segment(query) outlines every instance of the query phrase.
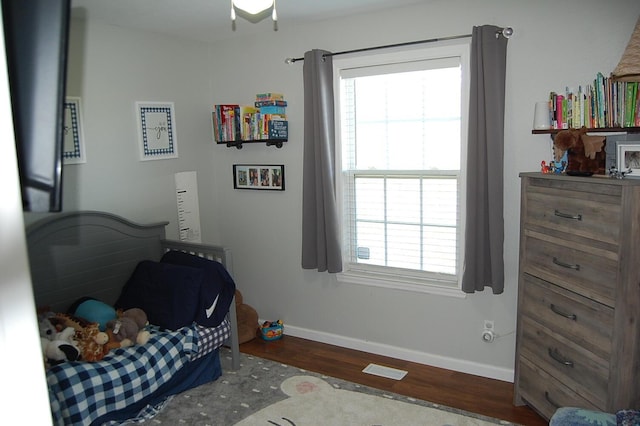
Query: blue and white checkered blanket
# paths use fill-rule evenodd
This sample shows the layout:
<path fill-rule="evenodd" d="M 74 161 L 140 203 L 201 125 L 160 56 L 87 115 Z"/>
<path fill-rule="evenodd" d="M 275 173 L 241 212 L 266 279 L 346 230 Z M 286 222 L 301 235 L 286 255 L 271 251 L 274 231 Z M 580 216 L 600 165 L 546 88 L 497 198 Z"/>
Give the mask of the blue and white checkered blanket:
<path fill-rule="evenodd" d="M 122 409 L 151 394 L 170 379 L 175 373 L 192 359 L 196 359 L 214 350 L 221 345 L 230 334 L 230 325 L 226 320 L 217 327 L 208 329 L 194 324 L 180 329 L 174 332 L 161 331 L 156 327 L 150 326 L 151 336 L 147 344 L 113 350 L 100 362 L 68 362 L 50 368 L 47 372 L 47 377 L 52 413 L 55 425 L 89 425 L 94 420 L 106 413 Z"/>

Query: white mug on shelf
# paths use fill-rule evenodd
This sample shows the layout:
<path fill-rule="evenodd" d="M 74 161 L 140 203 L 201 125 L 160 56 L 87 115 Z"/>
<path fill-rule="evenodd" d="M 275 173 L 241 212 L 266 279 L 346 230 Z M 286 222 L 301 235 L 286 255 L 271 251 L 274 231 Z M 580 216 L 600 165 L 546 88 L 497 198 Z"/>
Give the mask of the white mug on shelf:
<path fill-rule="evenodd" d="M 546 130 L 550 129 L 550 116 L 549 101 L 543 101 L 541 102 L 536 102 L 535 107 L 533 128 L 536 130 Z"/>

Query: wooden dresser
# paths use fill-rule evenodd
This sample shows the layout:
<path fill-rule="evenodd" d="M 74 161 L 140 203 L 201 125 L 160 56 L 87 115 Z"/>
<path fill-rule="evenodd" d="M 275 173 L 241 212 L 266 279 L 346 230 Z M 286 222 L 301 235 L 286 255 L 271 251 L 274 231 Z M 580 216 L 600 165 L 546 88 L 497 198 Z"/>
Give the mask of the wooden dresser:
<path fill-rule="evenodd" d="M 517 338 L 515 369 L 515 405 L 528 404 L 548 420 L 559 406 L 575 406 L 611 412 L 626 408 L 640 409 L 640 179 L 617 180 L 606 177 L 577 177 L 550 175 L 538 173 L 522 173 L 519 282 Z"/>

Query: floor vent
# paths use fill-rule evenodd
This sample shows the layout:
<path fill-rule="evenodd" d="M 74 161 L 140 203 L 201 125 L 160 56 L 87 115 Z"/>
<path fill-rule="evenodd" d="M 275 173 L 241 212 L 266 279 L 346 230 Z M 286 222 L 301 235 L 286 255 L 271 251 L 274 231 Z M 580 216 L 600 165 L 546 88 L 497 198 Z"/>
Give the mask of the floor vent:
<path fill-rule="evenodd" d="M 365 373 L 383 377 L 392 379 L 397 380 L 402 380 L 408 372 L 406 371 L 392 368 L 371 363 L 362 371 Z"/>

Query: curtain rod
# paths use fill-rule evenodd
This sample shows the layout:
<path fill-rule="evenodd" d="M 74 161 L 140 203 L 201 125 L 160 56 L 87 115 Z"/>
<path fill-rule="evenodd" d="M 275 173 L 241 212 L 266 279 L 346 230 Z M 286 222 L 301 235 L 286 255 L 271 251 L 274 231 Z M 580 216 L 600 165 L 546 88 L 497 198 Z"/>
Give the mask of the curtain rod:
<path fill-rule="evenodd" d="M 471 37 L 471 34 L 467 34 L 463 35 L 460 35 L 436 38 L 393 44 L 372 47 L 356 49 L 324 54 L 323 57 L 332 56 L 336 56 L 345 54 L 356 53 L 367 51 L 382 49 L 420 44 L 451 40 Z M 496 38 L 501 35 L 508 39 L 513 35 L 514 31 L 512 27 L 505 27 L 500 30 L 496 31 Z M 292 64 L 299 61 L 304 61 L 304 57 L 297 58 L 286 58 L 284 62 L 287 64 Z"/>

